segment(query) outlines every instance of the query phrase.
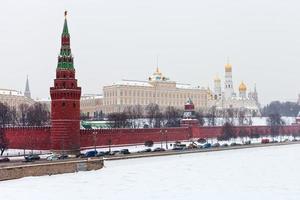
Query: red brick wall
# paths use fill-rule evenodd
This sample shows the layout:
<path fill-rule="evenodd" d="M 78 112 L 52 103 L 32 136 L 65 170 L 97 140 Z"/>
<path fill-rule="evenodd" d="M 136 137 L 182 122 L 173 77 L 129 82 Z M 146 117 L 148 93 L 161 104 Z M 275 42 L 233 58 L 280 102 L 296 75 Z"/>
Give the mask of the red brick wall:
<path fill-rule="evenodd" d="M 96 141 L 96 146 L 108 146 L 110 139 L 113 145 L 143 144 L 146 140 L 151 140 L 155 142 L 165 141 L 188 140 L 192 138 L 207 138 L 219 136 L 222 132 L 222 127 L 194 127 L 190 128 L 186 127 L 182 127 L 178 128 L 152 129 L 110 129 L 88 130 L 80 130 L 80 138 L 81 148 L 90 147 L 94 146 L 94 138 Z M 5 134 L 9 141 L 9 148 L 16 149 L 21 149 L 25 148 L 27 149 L 50 150 L 50 127 L 20 127 L 18 128 L 5 128 Z M 270 128 L 267 126 L 243 126 L 241 127 L 237 126 L 236 129 L 237 135 L 243 128 L 248 134 L 253 133 L 257 133 L 261 135 L 270 135 Z M 283 126 L 280 131 L 282 135 L 290 135 L 294 133 L 300 133 L 300 125 L 292 125 L 290 126 Z M 94 137 L 94 133 L 96 133 Z"/>
<path fill-rule="evenodd" d="M 94 140 L 97 146 L 107 146 L 109 143 L 110 139 L 113 145 L 139 144 L 143 144 L 146 140 L 151 140 L 155 142 L 166 141 L 187 140 L 191 137 L 191 133 L 189 128 L 167 128 L 163 129 L 112 129 L 90 130 L 81 130 L 80 135 L 81 133 L 81 148 L 87 147 L 94 146 Z"/>
<path fill-rule="evenodd" d="M 14 149 L 29 149 L 46 150 L 50 149 L 50 127 L 20 127 L 16 128 L 6 128 L 5 131 L 5 135 L 7 138 L 9 142 L 9 148 Z"/>

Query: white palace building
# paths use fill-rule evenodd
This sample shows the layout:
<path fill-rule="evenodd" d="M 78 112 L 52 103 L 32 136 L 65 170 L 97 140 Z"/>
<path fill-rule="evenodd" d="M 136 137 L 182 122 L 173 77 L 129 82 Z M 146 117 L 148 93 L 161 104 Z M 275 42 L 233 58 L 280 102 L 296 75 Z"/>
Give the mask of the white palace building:
<path fill-rule="evenodd" d="M 180 84 L 173 81 L 163 75 L 157 66 L 156 71 L 148 79 L 148 81 L 142 81 L 124 80 L 115 83 L 111 85 L 103 87 L 103 112 L 107 113 L 123 111 L 126 107 L 136 105 L 140 105 L 145 108 L 149 104 L 154 103 L 159 105 L 163 109 L 169 106 L 171 106 L 182 109 L 185 103 L 186 99 L 191 98 L 193 101 L 197 109 L 206 108 L 208 99 L 207 90 L 198 86 L 194 87 L 188 84 Z"/>

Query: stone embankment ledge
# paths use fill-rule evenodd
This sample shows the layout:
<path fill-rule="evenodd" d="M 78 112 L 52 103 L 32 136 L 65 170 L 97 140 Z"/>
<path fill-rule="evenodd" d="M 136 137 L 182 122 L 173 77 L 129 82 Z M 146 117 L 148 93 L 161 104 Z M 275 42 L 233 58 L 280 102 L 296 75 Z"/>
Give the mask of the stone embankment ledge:
<path fill-rule="evenodd" d="M 36 176 L 51 175 L 68 173 L 72 173 L 80 171 L 88 171 L 101 169 L 103 167 L 104 163 L 102 158 L 95 158 L 93 159 L 80 159 L 74 160 L 54 161 L 44 162 L 38 163 L 40 162 L 29 164 L 22 164 L 10 166 L 5 166 L 0 168 L 0 181 L 15 179 L 30 176 Z"/>
<path fill-rule="evenodd" d="M 281 142 L 277 143 L 257 144 L 244 145 L 236 146 L 220 147 L 210 148 L 200 149 L 180 150 L 171 150 L 160 152 L 139 153 L 134 153 L 126 155 L 115 156 L 109 157 L 105 157 L 104 160 L 115 160 L 128 159 L 143 158 L 148 157 L 167 156 L 176 155 L 187 154 L 196 153 L 213 152 L 218 151 L 235 150 L 239 149 L 258 148 L 263 147 L 278 146 L 291 145 L 296 144 L 300 144 L 300 141 L 296 141 L 292 142 Z"/>

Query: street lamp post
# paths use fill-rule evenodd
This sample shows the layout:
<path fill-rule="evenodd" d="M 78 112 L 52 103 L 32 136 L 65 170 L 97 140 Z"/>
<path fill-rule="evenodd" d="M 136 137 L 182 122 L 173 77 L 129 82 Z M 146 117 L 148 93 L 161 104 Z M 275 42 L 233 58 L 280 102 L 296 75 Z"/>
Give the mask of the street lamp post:
<path fill-rule="evenodd" d="M 163 141 L 162 142 L 163 138 L 162 140 L 163 134 L 163 130 L 160 130 L 160 135 L 161 147 L 162 149 Z"/>
<path fill-rule="evenodd" d="M 96 140 L 97 132 L 93 132 L 94 146 L 94 151 L 96 151 Z"/>
<path fill-rule="evenodd" d="M 165 136 L 165 139 L 166 149 L 168 149 L 167 136 L 167 130 L 160 130 L 161 138 L 161 148 L 163 148 L 163 136 Z"/>
<path fill-rule="evenodd" d="M 167 136 L 167 130 L 165 130 L 165 139 L 166 145 L 166 149 L 168 149 L 168 145 Z"/>

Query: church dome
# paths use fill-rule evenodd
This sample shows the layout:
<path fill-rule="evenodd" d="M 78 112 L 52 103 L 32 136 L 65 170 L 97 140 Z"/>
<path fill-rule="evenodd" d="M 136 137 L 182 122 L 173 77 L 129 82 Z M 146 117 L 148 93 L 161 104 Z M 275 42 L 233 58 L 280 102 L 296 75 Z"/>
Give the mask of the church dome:
<path fill-rule="evenodd" d="M 225 66 L 225 71 L 227 72 L 231 72 L 232 70 L 232 65 L 229 63 L 228 62 Z"/>
<path fill-rule="evenodd" d="M 156 70 L 151 77 L 148 78 L 149 81 L 167 81 L 170 79 L 166 77 L 160 72 L 160 71 L 158 67 L 157 66 Z"/>
<path fill-rule="evenodd" d="M 221 82 L 221 78 L 220 80 L 219 76 L 217 76 L 214 78 L 214 82 Z"/>
<path fill-rule="evenodd" d="M 241 83 L 239 87 L 239 91 L 242 92 L 246 92 L 247 88 L 245 84 L 242 82 Z"/>

